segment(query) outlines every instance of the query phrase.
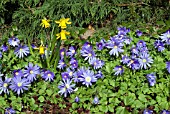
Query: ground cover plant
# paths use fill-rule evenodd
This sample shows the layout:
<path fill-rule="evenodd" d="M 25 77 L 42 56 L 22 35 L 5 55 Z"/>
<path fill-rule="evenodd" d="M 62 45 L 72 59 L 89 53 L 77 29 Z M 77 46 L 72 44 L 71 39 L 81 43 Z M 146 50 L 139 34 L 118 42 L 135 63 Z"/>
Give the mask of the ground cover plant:
<path fill-rule="evenodd" d="M 118 114 L 143 113 L 143 114 L 170 113 L 169 79 L 170 67 L 169 52 L 170 30 L 167 30 L 159 34 L 152 36 L 148 36 L 145 31 L 137 30 L 132 30 L 123 26 L 118 26 L 116 31 L 110 32 L 110 34 L 102 38 L 99 33 L 87 39 L 82 39 L 79 37 L 75 40 L 74 34 L 79 33 L 72 30 L 70 18 L 66 18 L 63 16 L 58 20 L 51 20 L 46 18 L 42 19 L 40 25 L 42 29 L 39 35 L 41 37 L 35 41 L 28 38 L 23 39 L 17 32 L 12 32 L 8 38 L 1 40 L 1 48 L 0 55 L 1 59 L 0 64 L 1 64 L 0 71 L 1 71 L 0 78 L 0 109 L 1 113 L 82 113 L 114 113 Z"/>

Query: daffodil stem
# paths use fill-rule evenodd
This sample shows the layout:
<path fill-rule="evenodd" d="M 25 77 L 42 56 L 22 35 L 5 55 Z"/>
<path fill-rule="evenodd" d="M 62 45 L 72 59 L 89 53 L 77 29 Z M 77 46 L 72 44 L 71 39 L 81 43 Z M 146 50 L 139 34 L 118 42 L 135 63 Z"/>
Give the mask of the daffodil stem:
<path fill-rule="evenodd" d="M 47 47 L 46 59 L 47 67 L 48 68 L 50 68 L 49 57 L 49 51 Z"/>
<path fill-rule="evenodd" d="M 56 70 L 57 65 L 59 60 L 59 56 L 60 58 L 59 54 L 61 42 L 60 39 L 57 44 L 57 50 L 56 48 L 55 58 L 54 69 Z M 53 57 L 53 59 L 54 59 L 54 58 Z"/>
<path fill-rule="evenodd" d="M 51 56 L 50 56 L 49 60 L 51 60 L 53 56 L 55 44 L 56 43 L 56 39 L 53 33 L 54 33 L 54 26 L 51 33 L 51 40 L 50 45 L 50 49 L 52 52 Z M 52 65 L 52 62 L 51 63 Z"/>
<path fill-rule="evenodd" d="M 27 37 L 28 42 L 29 50 L 30 48 L 30 52 L 35 58 L 33 51 L 32 52 L 32 47 L 30 43 L 30 39 L 28 38 Z"/>

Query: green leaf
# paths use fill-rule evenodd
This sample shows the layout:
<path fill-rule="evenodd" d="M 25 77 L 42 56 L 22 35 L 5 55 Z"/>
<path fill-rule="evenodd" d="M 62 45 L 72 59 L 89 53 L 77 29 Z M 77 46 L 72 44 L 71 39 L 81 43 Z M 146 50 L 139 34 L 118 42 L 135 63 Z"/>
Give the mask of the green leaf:
<path fill-rule="evenodd" d="M 35 103 L 35 100 L 32 98 L 29 100 L 30 106 L 34 107 Z"/>
<path fill-rule="evenodd" d="M 43 95 L 45 92 L 45 90 L 44 89 L 40 89 L 39 91 L 39 95 Z"/>
<path fill-rule="evenodd" d="M 169 109 L 169 105 L 167 101 L 161 101 L 163 102 L 159 103 L 161 109 L 165 109 L 168 110 Z"/>
<path fill-rule="evenodd" d="M 158 104 L 162 102 L 162 97 L 158 96 L 156 96 L 156 101 L 157 99 Z"/>
<path fill-rule="evenodd" d="M 141 101 L 137 100 L 135 102 L 135 107 L 137 108 L 141 108 L 141 109 L 145 108 L 145 106 Z"/>
<path fill-rule="evenodd" d="M 77 103 L 73 103 L 72 106 L 73 110 L 74 109 L 78 108 L 78 104 Z"/>
<path fill-rule="evenodd" d="M 48 96 L 51 96 L 53 93 L 53 91 L 49 89 L 47 89 L 46 92 Z"/>
<path fill-rule="evenodd" d="M 100 105 L 99 108 L 99 110 L 106 113 L 107 111 L 108 113 L 108 107 L 105 105 Z"/>
<path fill-rule="evenodd" d="M 113 80 L 109 80 L 110 85 L 114 87 L 115 87 L 115 81 Z"/>
<path fill-rule="evenodd" d="M 114 108 L 113 104 L 109 104 L 108 106 L 108 110 L 111 112 L 114 112 Z"/>
<path fill-rule="evenodd" d="M 164 21 L 157 21 L 156 23 L 159 25 L 165 25 Z"/>
<path fill-rule="evenodd" d="M 41 102 L 45 102 L 43 101 L 45 100 L 43 96 L 41 96 L 37 99 Z"/>
<path fill-rule="evenodd" d="M 141 102 L 147 102 L 146 97 L 144 94 L 140 94 L 138 98 Z"/>
<path fill-rule="evenodd" d="M 120 106 L 116 108 L 116 114 L 129 114 L 129 113 L 125 108 L 125 107 Z"/>

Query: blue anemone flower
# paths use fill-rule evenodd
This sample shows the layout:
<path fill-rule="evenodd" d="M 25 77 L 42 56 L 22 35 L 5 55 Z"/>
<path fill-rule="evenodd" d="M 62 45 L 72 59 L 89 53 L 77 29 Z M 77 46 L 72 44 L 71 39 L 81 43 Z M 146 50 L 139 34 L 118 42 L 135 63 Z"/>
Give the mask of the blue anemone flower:
<path fill-rule="evenodd" d="M 60 58 L 63 59 L 65 54 L 65 48 L 61 48 L 63 49 L 60 49 Z"/>
<path fill-rule="evenodd" d="M 162 52 L 165 48 L 164 45 L 164 43 L 159 40 L 156 40 L 154 43 L 156 49 L 157 47 L 158 51 Z"/>
<path fill-rule="evenodd" d="M 80 78 L 79 76 L 79 81 L 83 83 L 82 84 L 87 86 L 88 88 L 90 84 L 91 87 L 92 83 L 92 82 L 96 82 L 97 80 L 97 79 L 94 74 L 94 72 L 88 69 L 87 69 L 85 70 L 84 70 L 81 76 Z"/>
<path fill-rule="evenodd" d="M 133 58 L 129 60 L 127 66 L 128 66 L 133 70 L 137 70 L 141 67 L 138 66 L 140 65 L 138 60 L 134 58 Z"/>
<path fill-rule="evenodd" d="M 70 62 L 69 62 L 71 66 L 69 66 L 73 69 L 76 69 L 78 66 L 78 62 L 75 58 L 71 58 Z"/>
<path fill-rule="evenodd" d="M 26 78 L 22 78 L 19 76 L 17 77 L 13 77 L 11 83 L 10 87 L 15 93 L 16 91 L 19 96 L 21 93 L 23 93 L 23 90 L 28 90 L 29 85 L 30 87 L 30 83 Z"/>
<path fill-rule="evenodd" d="M 8 40 L 9 45 L 13 46 L 14 47 L 19 45 L 20 41 L 18 38 L 14 37 L 10 38 Z"/>
<path fill-rule="evenodd" d="M 25 46 L 27 45 L 21 46 L 21 45 L 17 47 L 16 48 L 14 52 L 14 53 L 17 57 L 22 58 L 25 56 L 27 56 L 30 52 L 29 51 L 29 47 Z"/>
<path fill-rule="evenodd" d="M 62 72 L 61 75 L 63 80 L 66 80 L 70 78 L 68 72 Z"/>
<path fill-rule="evenodd" d="M 69 51 L 67 53 L 68 56 L 73 57 L 76 53 L 76 51 L 74 47 L 72 45 L 69 49 Z"/>
<path fill-rule="evenodd" d="M 57 67 L 60 69 L 64 69 L 66 66 L 66 65 L 63 59 L 61 59 L 61 61 L 60 59 Z"/>
<path fill-rule="evenodd" d="M 166 31 L 165 33 L 161 34 L 160 39 L 161 37 L 162 41 L 168 42 L 167 41 L 170 37 L 170 30 Z"/>
<path fill-rule="evenodd" d="M 99 100 L 98 97 L 95 96 L 93 102 L 95 104 L 99 104 Z"/>
<path fill-rule="evenodd" d="M 128 29 L 125 27 L 117 27 L 118 32 L 118 36 L 119 34 L 123 34 L 126 35 L 129 31 L 130 33 L 130 31 L 129 27 Z"/>
<path fill-rule="evenodd" d="M 143 34 L 142 31 L 138 30 L 136 30 L 136 35 L 139 37 Z"/>
<path fill-rule="evenodd" d="M 115 69 L 115 75 L 121 75 L 124 71 L 124 70 L 122 66 L 117 66 L 119 65 L 115 66 L 114 71 Z"/>
<path fill-rule="evenodd" d="M 128 37 L 123 37 L 123 42 L 126 44 L 130 44 L 132 42 L 132 38 Z"/>
<path fill-rule="evenodd" d="M 45 81 L 50 80 L 48 81 L 53 81 L 54 79 L 55 74 L 49 70 L 45 70 L 41 73 L 41 76 Z"/>
<path fill-rule="evenodd" d="M 82 50 L 92 50 L 93 47 L 92 46 L 89 42 L 85 42 L 82 47 Z"/>
<path fill-rule="evenodd" d="M 149 73 L 151 74 L 147 74 L 146 78 L 147 78 L 150 86 L 154 86 L 156 83 L 156 78 L 155 73 Z"/>
<path fill-rule="evenodd" d="M 73 69 L 69 68 L 66 69 L 66 70 L 70 78 L 73 77 L 74 71 Z"/>
<path fill-rule="evenodd" d="M 138 55 L 139 53 L 138 48 L 133 46 L 131 49 L 131 53 L 134 54 Z"/>
<path fill-rule="evenodd" d="M 11 81 L 11 78 L 8 78 L 6 76 L 4 81 L 3 82 L 1 77 L 0 79 L 0 94 L 3 92 L 9 94 L 8 87 Z"/>
<path fill-rule="evenodd" d="M 94 51 L 91 49 L 83 49 L 81 50 L 81 54 L 84 58 L 85 56 L 85 60 L 89 60 L 89 61 L 96 56 Z"/>
<path fill-rule="evenodd" d="M 144 40 L 139 40 L 137 43 L 137 47 L 140 48 L 146 47 L 146 42 L 142 41 Z"/>
<path fill-rule="evenodd" d="M 13 71 L 14 78 L 16 76 L 20 76 L 20 77 L 24 76 L 23 71 L 20 69 L 18 69 L 16 70 Z"/>
<path fill-rule="evenodd" d="M 143 48 L 138 48 L 139 52 L 138 56 L 139 55 L 144 53 L 148 53 L 148 48 L 146 47 L 141 47 Z"/>
<path fill-rule="evenodd" d="M 16 111 L 14 109 L 10 108 L 6 108 L 5 110 L 5 114 L 16 114 Z"/>
<path fill-rule="evenodd" d="M 58 93 L 62 95 L 64 94 L 64 97 L 68 97 L 66 96 L 74 91 L 75 84 L 72 84 L 71 86 L 72 80 L 68 79 L 66 80 L 60 81 L 60 83 L 58 87 L 60 90 Z"/>
<path fill-rule="evenodd" d="M 82 67 L 78 69 L 76 70 L 78 71 L 74 72 L 72 80 L 73 78 L 74 82 L 78 83 L 79 82 L 80 82 L 79 78 L 84 74 L 82 73 L 86 71 L 86 68 L 84 67 Z"/>
<path fill-rule="evenodd" d="M 143 114 L 153 114 L 153 111 L 148 109 L 145 109 L 143 112 Z"/>
<path fill-rule="evenodd" d="M 94 68 L 95 69 L 103 68 L 101 67 L 104 65 L 104 61 L 98 59 L 98 58 L 95 57 L 93 58 L 89 61 L 90 65 L 92 65 Z"/>
<path fill-rule="evenodd" d="M 147 69 L 147 67 L 151 67 L 151 65 L 149 64 L 153 63 L 153 59 L 148 55 L 150 54 L 144 53 L 141 55 L 140 56 L 139 60 L 138 58 L 140 65 L 141 70 L 142 68 Z"/>
<path fill-rule="evenodd" d="M 114 55 L 118 56 L 120 52 L 121 53 L 125 51 L 122 49 L 123 44 L 118 42 L 116 42 L 112 45 L 107 45 L 107 48 L 111 49 L 109 53 L 110 55 Z"/>
<path fill-rule="evenodd" d="M 101 71 L 98 71 L 96 75 L 95 73 L 95 77 L 98 78 L 103 78 L 103 75 Z"/>
<path fill-rule="evenodd" d="M 128 63 L 130 59 L 127 55 L 123 55 L 121 61 L 123 64 L 128 64 Z"/>
<path fill-rule="evenodd" d="M 170 114 L 170 111 L 168 110 L 162 110 L 160 114 Z"/>
<path fill-rule="evenodd" d="M 76 96 L 74 101 L 77 102 L 81 101 L 79 100 L 81 99 L 77 96 Z"/>
<path fill-rule="evenodd" d="M 96 46 L 98 50 L 102 50 L 105 46 L 105 41 L 106 43 L 105 39 L 101 39 L 101 41 L 96 43 Z"/>
<path fill-rule="evenodd" d="M 27 67 L 26 65 L 26 69 L 24 71 L 24 77 L 28 77 L 27 78 L 30 82 L 34 82 L 32 81 L 36 80 L 36 76 L 40 74 L 40 67 L 36 65 L 34 67 L 32 63 L 29 63 Z"/>
<path fill-rule="evenodd" d="M 6 52 L 8 50 L 8 46 L 4 44 L 1 46 L 1 48 L 2 52 Z"/>
<path fill-rule="evenodd" d="M 166 62 L 166 67 L 169 73 L 170 73 L 170 61 Z"/>

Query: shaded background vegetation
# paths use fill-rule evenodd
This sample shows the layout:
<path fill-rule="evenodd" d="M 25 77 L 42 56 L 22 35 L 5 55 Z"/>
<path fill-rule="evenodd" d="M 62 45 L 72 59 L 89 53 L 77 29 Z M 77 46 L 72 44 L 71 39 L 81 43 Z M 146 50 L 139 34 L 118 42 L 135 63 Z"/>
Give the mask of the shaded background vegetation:
<path fill-rule="evenodd" d="M 15 30 L 16 29 L 22 31 L 29 31 L 23 33 L 28 36 L 32 33 L 32 36 L 37 35 L 37 32 L 42 28 L 39 25 L 42 18 L 46 17 L 52 20 L 57 20 L 63 15 L 66 17 L 70 17 L 72 22 L 72 26 L 86 27 L 90 24 L 96 28 L 105 26 L 109 25 L 111 28 L 115 28 L 120 25 L 133 22 L 134 26 L 142 25 L 140 24 L 145 23 L 149 23 L 153 25 L 161 21 L 161 23 L 169 19 L 170 15 L 169 11 L 170 11 L 170 0 L 129 0 L 131 1 L 123 0 L 23 0 L 2 0 L 0 3 L 0 27 L 1 33 L 3 33 L 3 37 L 8 37 L 4 33 L 4 31 L 11 29 Z"/>

